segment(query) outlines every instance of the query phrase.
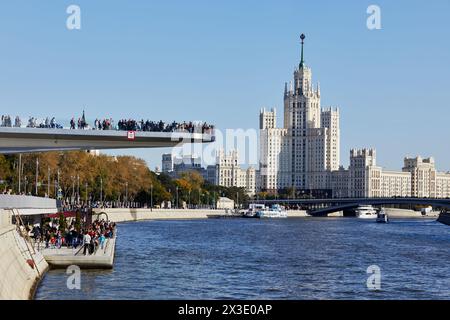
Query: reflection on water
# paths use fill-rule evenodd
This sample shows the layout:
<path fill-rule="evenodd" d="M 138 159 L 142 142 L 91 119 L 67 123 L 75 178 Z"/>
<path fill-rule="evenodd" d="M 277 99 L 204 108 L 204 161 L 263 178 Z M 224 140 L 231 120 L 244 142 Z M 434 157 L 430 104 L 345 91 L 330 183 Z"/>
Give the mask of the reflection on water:
<path fill-rule="evenodd" d="M 450 299 L 450 281 L 447 275 L 447 264 L 450 259 L 450 228 L 431 220 L 416 219 L 394 220 L 389 224 L 382 224 L 350 218 L 301 218 L 273 220 L 239 219 L 188 220 L 184 221 L 154 221 L 120 224 L 114 269 L 106 271 L 82 271 L 81 290 L 68 290 L 66 286 L 67 276 L 64 270 L 53 270 L 46 275 L 37 292 L 36 299 L 396 299 Z M 378 265 L 381 269 L 381 292 L 369 291 L 366 286 L 368 275 L 366 271 L 369 265 Z"/>

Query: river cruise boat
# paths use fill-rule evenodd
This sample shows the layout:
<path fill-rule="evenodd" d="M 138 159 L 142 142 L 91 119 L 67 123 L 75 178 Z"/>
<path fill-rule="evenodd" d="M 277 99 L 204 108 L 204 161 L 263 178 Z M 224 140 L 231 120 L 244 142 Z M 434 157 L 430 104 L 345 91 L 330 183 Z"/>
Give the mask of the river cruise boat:
<path fill-rule="evenodd" d="M 377 217 L 377 212 L 375 208 L 373 206 L 369 205 L 360 205 L 355 211 L 356 217 L 362 219 L 376 219 Z"/>
<path fill-rule="evenodd" d="M 244 211 L 243 215 L 241 215 L 245 218 L 257 218 L 256 213 L 259 211 L 267 209 L 265 208 L 267 207 L 263 204 L 250 203 L 248 210 Z"/>
<path fill-rule="evenodd" d="M 281 206 L 276 204 L 274 205 L 268 209 L 260 210 L 256 212 L 256 217 L 259 218 L 287 218 L 287 211 Z"/>

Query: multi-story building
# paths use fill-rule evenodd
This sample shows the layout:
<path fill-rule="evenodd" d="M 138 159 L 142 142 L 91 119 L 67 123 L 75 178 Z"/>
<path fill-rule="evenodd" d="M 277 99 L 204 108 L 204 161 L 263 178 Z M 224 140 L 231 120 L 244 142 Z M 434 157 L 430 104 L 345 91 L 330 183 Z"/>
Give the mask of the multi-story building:
<path fill-rule="evenodd" d="M 450 197 L 450 173 L 437 172 L 435 168 L 435 163 L 433 158 L 422 159 L 421 157 L 411 158 L 405 158 L 402 171 L 383 170 L 382 168 L 376 165 L 376 151 L 373 149 L 352 149 L 350 152 L 350 165 L 348 170 L 341 167 L 336 171 L 330 173 L 331 188 L 333 193 L 333 197 L 422 197 L 445 198 Z"/>
<path fill-rule="evenodd" d="M 382 178 L 381 184 L 382 188 L 381 193 L 381 197 L 411 197 L 411 175 L 409 172 L 405 172 L 382 170 L 381 180 Z"/>
<path fill-rule="evenodd" d="M 288 149 L 289 145 L 287 137 L 287 130 L 283 128 L 276 128 L 276 108 L 269 111 L 262 109 L 260 113 L 260 174 L 260 187 L 265 190 L 274 191 L 290 186 L 291 184 L 289 173 L 290 173 L 289 167 L 290 153 Z"/>
<path fill-rule="evenodd" d="M 162 164 L 163 172 L 174 178 L 178 177 L 183 173 L 191 171 L 195 171 L 202 175 L 203 179 L 209 183 L 214 185 L 218 185 L 228 187 L 241 187 L 246 189 L 247 193 L 251 196 L 256 193 L 256 186 L 257 182 L 256 171 L 252 166 L 247 169 L 241 168 L 239 164 L 238 151 L 232 151 L 227 154 L 221 149 L 216 155 L 216 165 L 209 165 L 205 168 L 202 167 L 200 158 L 195 156 L 185 155 L 182 157 L 176 157 L 171 154 L 162 154 Z"/>
<path fill-rule="evenodd" d="M 168 173 L 173 171 L 173 155 L 171 154 L 163 154 L 162 157 L 162 172 L 164 173 Z"/>
<path fill-rule="evenodd" d="M 376 165 L 376 151 L 373 149 L 352 149 L 350 153 L 349 180 L 349 197 L 380 197 L 381 193 L 381 173 L 382 169 Z"/>
<path fill-rule="evenodd" d="M 239 156 L 237 151 L 232 151 L 227 154 L 223 150 L 219 150 L 216 155 L 215 176 L 215 184 L 218 185 L 228 187 L 238 187 L 245 188 L 247 192 L 251 196 L 255 194 L 256 190 L 256 170 L 252 167 L 245 169 L 241 168 L 239 162 Z"/>
<path fill-rule="evenodd" d="M 445 198 L 450 197 L 450 173 L 437 172 L 434 159 L 432 157 L 424 159 L 419 156 L 418 157 L 412 158 L 405 157 L 403 171 L 411 174 L 411 196 L 417 197 Z"/>
<path fill-rule="evenodd" d="M 201 164 L 201 158 L 196 156 L 188 155 L 183 155 L 182 157 L 178 157 L 171 154 L 162 154 L 162 172 L 174 178 L 178 177 L 185 172 L 194 171 L 198 172 L 203 178 L 205 180 L 209 182 L 214 181 L 208 174 L 207 169 L 203 168 Z"/>
<path fill-rule="evenodd" d="M 294 72 L 294 77 L 289 86 L 285 83 L 284 98 L 284 128 L 276 128 L 276 114 L 275 109 L 269 112 L 262 110 L 260 114 L 260 164 L 261 188 L 265 190 L 278 190 L 282 188 L 293 187 L 297 189 L 329 189 L 331 184 L 330 177 L 330 172 L 339 168 L 340 150 L 339 110 L 329 108 L 321 109 L 321 94 L 319 85 L 313 86 L 311 69 L 305 64 L 303 55 L 304 35 L 302 35 L 302 49 L 299 67 Z"/>
<path fill-rule="evenodd" d="M 436 172 L 434 159 L 431 157 L 423 160 L 420 156 L 415 158 L 411 158 L 405 157 L 403 171 L 411 173 L 411 195 L 415 197 L 436 197 Z"/>

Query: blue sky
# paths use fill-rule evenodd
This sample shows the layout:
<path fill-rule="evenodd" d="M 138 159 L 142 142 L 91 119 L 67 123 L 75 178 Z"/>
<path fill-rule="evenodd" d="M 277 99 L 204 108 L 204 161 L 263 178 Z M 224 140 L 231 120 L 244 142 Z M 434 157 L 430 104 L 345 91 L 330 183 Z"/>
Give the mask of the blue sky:
<path fill-rule="evenodd" d="M 116 118 L 127 117 L 172 120 L 203 120 L 216 124 L 218 128 L 257 128 L 260 107 L 277 107 L 281 126 L 284 82 L 289 81 L 300 57 L 299 34 L 306 33 L 305 61 L 312 68 L 314 81 L 321 81 L 322 106 L 339 106 L 341 111 L 341 162 L 347 166 L 349 149 L 353 147 L 376 147 L 379 165 L 392 169 L 400 169 L 405 155 L 435 156 L 439 170 L 450 170 L 449 128 L 450 110 L 450 52 L 448 15 L 450 11 L 450 0 L 422 1 L 240 1 L 86 1 L 82 0 L 24 1 L 1 2 L 0 9 L 0 113 L 39 116 L 54 115 L 62 120 L 79 115 L 84 107 L 90 120 L 105 116 Z M 167 150 L 124 150 L 111 152 L 115 154 L 132 154 L 143 158 L 153 167 L 160 164 L 160 155 Z M 71 3 L 81 6 L 81 30 L 69 31 L 66 27 L 66 9 Z M 366 29 L 367 8 L 371 3 L 381 6 L 382 30 Z"/>

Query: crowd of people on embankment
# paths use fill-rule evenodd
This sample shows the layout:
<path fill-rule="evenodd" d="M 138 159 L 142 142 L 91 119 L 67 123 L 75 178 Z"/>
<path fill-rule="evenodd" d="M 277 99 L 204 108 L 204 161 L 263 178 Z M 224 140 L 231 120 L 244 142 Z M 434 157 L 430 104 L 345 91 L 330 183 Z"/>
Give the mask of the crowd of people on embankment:
<path fill-rule="evenodd" d="M 103 220 L 96 220 L 78 231 L 73 220 L 68 227 L 62 229 L 56 218 L 54 220 L 47 223 L 42 226 L 38 225 L 31 227 L 26 227 L 26 230 L 21 230 L 24 232 L 28 232 L 28 234 L 34 241 L 38 248 L 52 249 L 71 248 L 75 249 L 80 248 L 79 250 L 83 249 L 83 255 L 93 254 L 98 248 L 104 249 L 105 247 L 106 240 L 114 237 L 115 233 L 116 223 Z"/>
<path fill-rule="evenodd" d="M 90 125 L 86 120 L 84 112 L 76 121 L 74 116 L 70 121 L 69 128 L 72 130 L 78 129 L 83 130 L 107 130 L 130 131 L 157 132 L 175 132 L 180 131 L 192 133 L 196 132 L 201 133 L 211 133 L 215 126 L 206 123 L 187 122 L 175 122 L 167 123 L 161 120 L 160 121 L 127 119 L 120 119 L 115 126 L 113 118 L 95 119 L 93 126 Z M 26 127 L 31 128 L 61 129 L 64 127 L 61 124 L 57 123 L 55 117 L 47 117 L 44 119 L 40 119 L 33 117 L 29 117 Z M 0 125 L 2 127 L 14 127 L 18 128 L 22 127 L 22 121 L 20 117 L 16 116 L 13 123 L 10 115 L 2 115 Z"/>

